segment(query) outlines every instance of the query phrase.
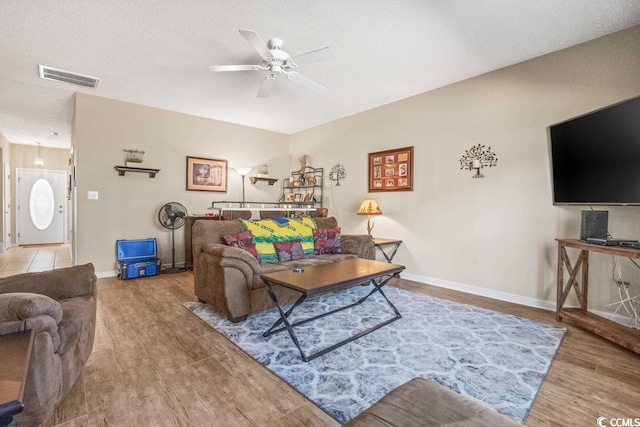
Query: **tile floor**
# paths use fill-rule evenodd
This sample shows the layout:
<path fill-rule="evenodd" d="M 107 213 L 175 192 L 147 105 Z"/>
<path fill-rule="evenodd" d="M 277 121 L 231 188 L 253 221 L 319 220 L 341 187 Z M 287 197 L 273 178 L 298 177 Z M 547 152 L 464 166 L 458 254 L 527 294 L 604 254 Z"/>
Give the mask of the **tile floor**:
<path fill-rule="evenodd" d="M 72 266 L 71 253 L 70 245 L 66 244 L 62 245 L 39 245 L 12 247 L 0 254 L 0 277 L 5 277 L 21 273 L 30 272 L 37 272 Z"/>

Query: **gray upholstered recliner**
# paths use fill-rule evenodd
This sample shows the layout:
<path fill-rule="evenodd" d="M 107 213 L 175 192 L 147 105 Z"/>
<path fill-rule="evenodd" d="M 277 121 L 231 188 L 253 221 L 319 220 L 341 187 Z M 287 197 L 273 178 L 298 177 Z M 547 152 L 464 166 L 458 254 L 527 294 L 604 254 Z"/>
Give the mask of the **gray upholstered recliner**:
<path fill-rule="evenodd" d="M 95 334 L 97 294 L 97 280 L 92 263 L 67 268 L 37 273 L 25 273 L 0 279 L 0 335 L 31 329 L 36 331 L 25 393 L 24 411 L 14 416 L 13 425 L 33 426 L 46 421 L 52 414 L 57 405 L 65 398 L 81 372 L 92 351 Z"/>

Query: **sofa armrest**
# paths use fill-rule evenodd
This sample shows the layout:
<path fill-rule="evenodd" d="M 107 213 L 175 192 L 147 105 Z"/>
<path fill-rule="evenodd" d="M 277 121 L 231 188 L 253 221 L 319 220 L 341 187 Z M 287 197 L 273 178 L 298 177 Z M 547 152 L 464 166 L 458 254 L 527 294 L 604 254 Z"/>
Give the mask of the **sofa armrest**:
<path fill-rule="evenodd" d="M 46 295 L 29 293 L 15 292 L 17 293 L 10 293 L 0 294 L 0 335 L 32 329 L 35 333 L 42 332 L 47 332 L 51 337 L 54 351 L 60 346 L 60 337 L 58 331 L 58 324 L 62 321 L 63 315 L 63 311 L 61 305 L 56 301 Z"/>
<path fill-rule="evenodd" d="M 217 243 L 209 243 L 201 247 L 201 252 L 212 256 L 214 260 L 218 260 L 219 268 L 235 268 L 242 272 L 246 280 L 248 289 L 250 289 L 253 281 L 253 275 L 261 272 L 260 265 L 255 257 L 245 250 L 235 247 Z"/>
<path fill-rule="evenodd" d="M 27 273 L 10 276 L 0 279 L 0 294 L 15 292 L 25 292 L 45 295 L 55 300 L 59 300 L 69 298 L 88 295 L 97 296 L 97 279 L 93 265 L 89 262 L 88 264 L 53 270 L 35 273 Z"/>
<path fill-rule="evenodd" d="M 341 241 L 343 253 L 348 253 L 357 254 L 360 258 L 369 259 L 375 259 L 375 248 L 373 238 L 371 235 L 341 235 Z"/>

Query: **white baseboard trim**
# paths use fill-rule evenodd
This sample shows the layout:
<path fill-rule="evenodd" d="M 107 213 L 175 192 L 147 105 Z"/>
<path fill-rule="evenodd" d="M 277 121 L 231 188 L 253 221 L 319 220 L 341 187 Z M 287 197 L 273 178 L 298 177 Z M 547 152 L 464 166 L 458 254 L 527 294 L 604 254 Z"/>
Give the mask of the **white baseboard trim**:
<path fill-rule="evenodd" d="M 552 302 L 529 297 L 522 296 L 505 292 L 488 289 L 470 285 L 429 277 L 406 273 L 402 273 L 401 277 L 413 281 L 459 291 L 471 294 L 532 307 L 555 311 L 555 301 Z"/>
<path fill-rule="evenodd" d="M 408 280 L 463 292 L 499 300 L 552 311 L 556 310 L 556 301 L 547 301 L 489 289 L 479 287 L 435 278 L 406 273 L 402 273 L 401 277 Z M 606 312 L 599 310 L 588 310 L 592 313 L 625 326 L 640 329 L 640 325 L 632 326 L 632 321 L 630 317 L 624 316 L 618 314 L 614 315 L 610 312 Z M 575 307 L 564 305 L 568 308 L 577 308 Z"/>
<path fill-rule="evenodd" d="M 117 276 L 117 271 L 115 270 L 113 270 L 111 271 L 97 272 L 95 273 L 98 279 L 102 278 L 115 277 Z"/>
<path fill-rule="evenodd" d="M 110 271 L 96 272 L 96 276 L 100 279 L 100 278 L 117 277 L 119 271 L 115 270 Z M 176 267 L 183 267 L 185 266 L 185 262 L 176 262 Z M 171 265 L 167 264 L 163 264 L 161 268 L 161 269 L 168 268 L 172 267 L 172 263 Z"/>

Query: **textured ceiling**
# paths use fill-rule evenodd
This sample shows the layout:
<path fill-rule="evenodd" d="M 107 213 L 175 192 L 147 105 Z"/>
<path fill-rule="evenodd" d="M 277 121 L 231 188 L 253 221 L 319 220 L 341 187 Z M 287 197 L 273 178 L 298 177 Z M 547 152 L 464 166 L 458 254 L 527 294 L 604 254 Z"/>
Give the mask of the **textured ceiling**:
<path fill-rule="evenodd" d="M 389 0 L 241 0 L 138 1 L 124 0 L 50 0 L 44 1 L 2 0 L 0 4 L 0 131 L 11 143 L 69 147 L 74 91 L 81 92 L 289 134 L 356 113 L 640 24 L 640 1 L 634 0 Z M 277 97 L 259 98 L 255 97 L 267 71 L 211 73 L 209 65 L 256 64 L 261 59 L 238 32 L 239 28 L 255 30 L 265 41 L 275 36 L 285 40 L 282 48 L 293 56 L 327 46 L 332 47 L 337 56 L 334 60 L 302 66 L 299 71 L 330 88 L 320 95 L 283 78 L 279 79 Z M 39 64 L 101 78 L 97 90 L 39 79 Z"/>

